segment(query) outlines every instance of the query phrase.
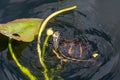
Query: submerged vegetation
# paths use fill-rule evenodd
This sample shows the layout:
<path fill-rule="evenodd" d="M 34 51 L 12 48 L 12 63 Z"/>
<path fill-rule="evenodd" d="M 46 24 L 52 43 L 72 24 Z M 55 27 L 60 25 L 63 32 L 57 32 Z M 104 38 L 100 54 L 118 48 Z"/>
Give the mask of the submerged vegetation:
<path fill-rule="evenodd" d="M 49 28 L 46 33 L 47 36 L 46 37 L 43 44 L 42 48 L 42 50 L 40 45 L 41 43 L 41 37 L 42 33 L 44 30 L 48 22 L 53 18 L 61 13 L 69 11 L 74 9 L 78 6 L 74 6 L 72 7 L 71 7 L 59 10 L 53 13 L 49 16 L 43 21 L 43 19 L 34 18 L 22 19 L 18 19 L 4 24 L 0 24 L 0 33 L 8 37 L 9 37 L 8 46 L 10 52 L 13 59 L 23 74 L 24 74 L 31 80 L 36 80 L 37 78 L 31 73 L 29 69 L 25 67 L 21 64 L 20 63 L 16 57 L 14 52 L 13 51 L 11 41 L 13 39 L 20 41 L 26 42 L 30 42 L 33 41 L 35 36 L 38 35 L 37 48 L 38 55 L 39 57 L 39 61 L 41 65 L 42 66 L 44 71 L 43 70 L 43 74 L 45 78 L 45 80 L 52 80 L 53 78 L 54 77 L 50 77 L 48 74 L 48 70 L 43 58 L 44 58 L 45 51 L 47 42 L 49 39 L 49 38 L 53 33 L 53 32 L 52 28 Z"/>

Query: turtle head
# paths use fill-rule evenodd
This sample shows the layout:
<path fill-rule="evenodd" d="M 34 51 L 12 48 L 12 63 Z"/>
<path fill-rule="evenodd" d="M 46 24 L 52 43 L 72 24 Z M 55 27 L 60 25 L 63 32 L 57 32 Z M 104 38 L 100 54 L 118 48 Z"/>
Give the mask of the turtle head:
<path fill-rule="evenodd" d="M 56 33 L 55 31 L 52 37 L 53 37 L 53 46 L 56 51 L 58 48 L 59 42 L 60 34 L 57 30 Z"/>

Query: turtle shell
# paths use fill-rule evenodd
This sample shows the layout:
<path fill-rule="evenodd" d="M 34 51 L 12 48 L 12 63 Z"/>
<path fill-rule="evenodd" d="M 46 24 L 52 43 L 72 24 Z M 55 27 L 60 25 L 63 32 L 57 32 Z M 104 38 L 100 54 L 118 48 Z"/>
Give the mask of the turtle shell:
<path fill-rule="evenodd" d="M 92 61 L 90 59 L 93 52 L 92 53 L 92 48 L 89 43 L 84 40 L 83 40 L 79 38 L 80 39 L 72 39 L 66 40 L 68 39 L 63 39 L 59 40 L 59 42 L 57 50 L 53 50 L 53 51 L 57 56 L 57 57 L 65 60 L 69 60 L 84 61 Z"/>

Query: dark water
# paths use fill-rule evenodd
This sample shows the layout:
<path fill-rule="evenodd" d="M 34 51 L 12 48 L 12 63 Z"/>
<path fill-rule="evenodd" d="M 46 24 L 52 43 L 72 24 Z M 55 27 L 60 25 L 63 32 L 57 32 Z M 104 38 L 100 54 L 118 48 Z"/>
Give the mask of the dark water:
<path fill-rule="evenodd" d="M 70 36 L 70 38 L 74 38 L 82 36 L 84 36 L 99 53 L 99 55 L 97 59 L 93 59 L 97 62 L 95 64 L 70 62 L 66 63 L 64 63 L 63 68 L 53 73 L 55 76 L 55 74 L 60 76 L 65 80 L 119 80 L 120 73 L 119 66 L 120 68 L 119 56 L 120 38 L 119 33 L 120 27 L 119 29 L 120 23 L 120 9 L 119 11 L 120 4 L 119 6 L 120 1 L 118 0 L 64 0 L 60 2 L 55 0 L 50 1 L 48 0 L 1 0 L 0 3 L 0 23 L 8 22 L 9 21 L 20 18 L 29 18 L 33 17 L 38 18 L 44 18 L 46 17 L 53 12 L 62 8 L 68 7 L 73 5 L 77 5 L 79 7 L 75 10 L 67 13 L 62 14 L 54 19 L 58 20 L 57 22 L 53 24 L 49 24 L 49 26 L 54 28 L 54 30 L 59 31 L 61 32 L 61 36 L 66 37 Z M 42 74 L 42 68 L 39 63 L 38 60 L 38 56 L 36 52 L 36 39 L 31 43 L 30 43 L 28 47 L 22 52 L 22 54 L 19 59 L 22 64 L 29 68 L 34 75 L 38 77 L 37 78 L 41 80 L 42 79 L 44 80 Z M 14 62 L 15 61 L 8 60 L 6 56 L 7 54 L 7 49 L 5 50 L 0 52 L 0 76 L 1 80 L 27 80 L 27 79 L 19 70 Z M 59 60 L 54 56 L 50 55 L 45 57 L 46 61 L 49 65 L 48 66 L 49 70 L 51 68 L 55 68 L 58 64 Z M 57 80 L 61 80 L 59 79 L 54 79 Z"/>

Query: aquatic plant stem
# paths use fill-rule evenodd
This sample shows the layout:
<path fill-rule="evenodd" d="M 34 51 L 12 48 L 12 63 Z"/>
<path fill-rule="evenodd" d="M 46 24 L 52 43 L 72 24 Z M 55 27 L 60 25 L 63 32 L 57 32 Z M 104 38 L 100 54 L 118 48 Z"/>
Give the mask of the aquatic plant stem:
<path fill-rule="evenodd" d="M 45 28 L 47 24 L 50 20 L 51 19 L 56 16 L 60 14 L 61 13 L 69 11 L 74 9 L 78 7 L 77 6 L 73 6 L 68 8 L 62 9 L 53 13 L 46 18 L 41 25 L 39 30 L 38 35 L 37 47 L 37 51 L 39 56 L 39 60 L 42 67 L 43 67 L 44 71 L 43 73 L 47 73 L 43 76 L 47 79 L 45 80 L 49 80 L 49 78 L 47 74 L 48 70 L 43 60 L 43 57 L 41 52 L 40 41 L 42 33 Z"/>
<path fill-rule="evenodd" d="M 45 52 L 47 43 L 49 39 L 50 36 L 53 35 L 54 32 L 52 28 L 48 28 L 46 32 L 46 36 L 47 35 L 44 40 L 44 42 L 42 48 L 42 57 L 44 57 Z"/>
<path fill-rule="evenodd" d="M 47 41 L 48 41 L 50 36 L 47 35 L 43 44 L 42 49 L 42 56 L 43 58 L 45 53 L 46 47 Z"/>
<path fill-rule="evenodd" d="M 12 49 L 11 40 L 11 38 L 9 38 L 9 40 L 8 47 L 12 57 L 15 62 L 23 74 L 24 74 L 31 80 L 37 80 L 37 78 L 30 72 L 28 68 L 25 67 L 21 64 L 20 63 L 16 57 Z"/>

